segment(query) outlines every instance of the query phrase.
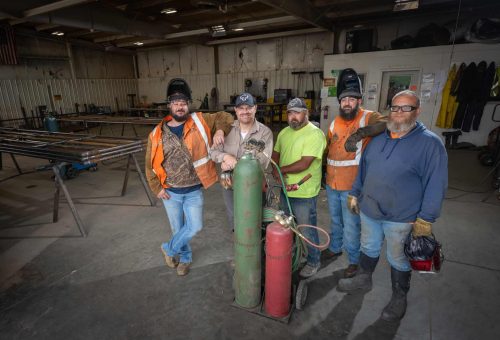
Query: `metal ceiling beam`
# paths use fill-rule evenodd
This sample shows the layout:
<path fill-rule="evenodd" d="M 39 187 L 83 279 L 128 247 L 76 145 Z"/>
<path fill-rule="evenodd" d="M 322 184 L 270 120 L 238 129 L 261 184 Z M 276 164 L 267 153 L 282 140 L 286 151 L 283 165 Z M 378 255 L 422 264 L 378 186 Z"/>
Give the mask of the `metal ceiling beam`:
<path fill-rule="evenodd" d="M 23 12 L 23 17 L 27 18 L 33 16 L 47 13 L 55 11 L 73 6 L 79 5 L 90 2 L 94 2 L 98 0 L 62 0 L 54 2 L 48 4 L 30 9 Z"/>
<path fill-rule="evenodd" d="M 325 32 L 326 30 L 322 28 L 308 28 L 306 29 L 280 32 L 263 34 L 256 35 L 250 36 L 237 37 L 235 38 L 221 39 L 207 42 L 206 45 L 217 45 L 237 42 L 257 40 L 289 36 L 307 34 L 314 33 Z"/>
<path fill-rule="evenodd" d="M 155 39 L 146 39 L 148 40 L 137 38 L 135 40 L 116 44 L 116 47 L 120 48 L 127 47 L 132 47 L 137 46 L 136 44 L 134 43 L 139 41 L 143 43 L 142 47 L 146 47 L 144 45 L 161 43 L 165 43 L 165 40 Z"/>
<path fill-rule="evenodd" d="M 126 9 L 129 10 L 136 10 L 144 8 L 153 7 L 159 5 L 166 5 L 169 3 L 175 1 L 173 0 L 142 0 L 140 1 L 135 1 L 127 5 Z"/>
<path fill-rule="evenodd" d="M 193 30 L 180 32 L 167 34 L 164 37 L 164 39 L 172 39 L 190 36 L 198 35 L 203 34 L 207 34 L 209 33 L 209 29 L 207 28 L 202 28 L 204 29 Z"/>
<path fill-rule="evenodd" d="M 394 4 L 389 4 L 387 5 L 379 5 L 368 7 L 354 8 L 348 9 L 344 11 L 332 11 L 325 14 L 327 18 L 338 19 L 348 17 L 364 15 L 379 15 L 383 13 L 387 13 L 387 15 L 393 14 L 393 10 Z"/>
<path fill-rule="evenodd" d="M 109 48 L 102 45 L 93 43 L 86 40 L 78 39 L 73 39 L 66 37 L 62 39 L 58 37 L 54 37 L 53 35 L 43 32 L 37 32 L 33 30 L 21 27 L 18 27 L 15 29 L 16 35 L 20 35 L 29 37 L 45 39 L 46 40 L 55 41 L 59 43 L 68 42 L 73 46 L 78 46 L 96 50 L 104 51 L 108 51 L 122 54 L 131 55 L 136 53 L 132 50 L 120 48 L 113 48 L 111 51 Z"/>
<path fill-rule="evenodd" d="M 108 36 L 99 38 L 92 39 L 96 43 L 100 43 L 105 42 L 118 40 L 123 39 L 130 38 L 134 37 L 131 35 L 112 35 Z"/>
<path fill-rule="evenodd" d="M 36 15 L 29 18 L 29 21 L 41 24 L 54 24 L 76 28 L 86 29 L 92 32 L 97 31 L 153 38 L 162 39 L 164 35 L 173 32 L 164 22 L 151 23 L 128 18 L 124 12 L 95 3 L 94 4 L 76 8 L 66 8 L 51 13 Z"/>
<path fill-rule="evenodd" d="M 56 24 L 41 24 L 43 25 L 39 25 L 35 26 L 35 30 L 38 31 L 42 31 L 52 29 L 60 26 Z"/>
<path fill-rule="evenodd" d="M 259 0 L 259 2 L 263 3 L 269 6 L 280 10 L 303 20 L 317 27 L 325 29 L 329 31 L 333 31 L 333 24 L 331 20 L 325 17 L 323 12 L 312 6 L 308 1 L 296 0 Z"/>

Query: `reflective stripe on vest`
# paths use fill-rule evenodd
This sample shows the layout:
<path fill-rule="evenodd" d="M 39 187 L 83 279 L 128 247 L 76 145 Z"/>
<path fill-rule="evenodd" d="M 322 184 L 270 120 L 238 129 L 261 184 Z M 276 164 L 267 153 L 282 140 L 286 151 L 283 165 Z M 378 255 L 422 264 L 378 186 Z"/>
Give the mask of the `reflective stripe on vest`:
<path fill-rule="evenodd" d="M 361 158 L 361 155 L 363 142 L 361 139 L 356 145 L 356 155 L 354 159 L 350 160 L 344 160 L 340 161 L 329 159 L 327 159 L 327 164 L 333 166 L 341 167 L 350 166 L 358 166 Z M 367 114 L 367 111 L 364 111 L 359 123 L 359 128 L 361 128 L 365 127 L 365 123 Z M 334 128 L 335 118 L 330 125 L 330 130 L 333 136 L 334 131 Z"/>
<path fill-rule="evenodd" d="M 195 168 L 207 163 L 210 161 L 210 149 L 208 141 L 208 137 L 204 128 L 196 113 L 192 112 L 191 116 L 201 135 L 205 143 L 208 156 L 193 162 L 193 165 Z"/>

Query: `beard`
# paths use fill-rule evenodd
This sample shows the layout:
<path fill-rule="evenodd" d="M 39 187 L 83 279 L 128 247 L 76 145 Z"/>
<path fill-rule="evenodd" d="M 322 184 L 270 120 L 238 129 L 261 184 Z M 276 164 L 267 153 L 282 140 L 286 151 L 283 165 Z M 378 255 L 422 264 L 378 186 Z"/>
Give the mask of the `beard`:
<path fill-rule="evenodd" d="M 289 125 L 292 129 L 297 130 L 298 130 L 304 126 L 308 123 L 308 120 L 306 119 L 302 120 L 304 121 L 291 120 L 289 121 Z"/>
<path fill-rule="evenodd" d="M 357 104 L 353 107 L 347 105 L 342 108 L 341 106 L 339 109 L 339 113 L 342 118 L 349 121 L 354 119 L 356 116 L 358 112 L 359 108 L 359 104 Z"/>
<path fill-rule="evenodd" d="M 171 114 L 173 119 L 178 122 L 183 122 L 187 120 L 188 116 L 188 115 L 185 111 L 181 110 L 180 110 L 176 112 Z M 183 115 L 179 115 L 178 113 L 184 113 Z"/>
<path fill-rule="evenodd" d="M 394 133 L 401 133 L 410 131 L 416 124 L 417 117 L 413 114 L 402 122 L 396 123 L 398 122 L 393 121 L 391 115 L 393 114 L 389 114 L 387 125 L 387 129 L 390 131 Z"/>

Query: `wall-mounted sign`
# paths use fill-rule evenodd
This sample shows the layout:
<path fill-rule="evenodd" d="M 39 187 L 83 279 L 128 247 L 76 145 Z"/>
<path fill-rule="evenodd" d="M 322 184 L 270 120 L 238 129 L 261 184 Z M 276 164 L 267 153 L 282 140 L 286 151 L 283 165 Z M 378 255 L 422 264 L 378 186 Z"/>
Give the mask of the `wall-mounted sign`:
<path fill-rule="evenodd" d="M 324 82 L 324 87 L 335 86 L 336 86 L 336 80 L 338 79 L 334 78 L 326 78 L 322 81 Z"/>

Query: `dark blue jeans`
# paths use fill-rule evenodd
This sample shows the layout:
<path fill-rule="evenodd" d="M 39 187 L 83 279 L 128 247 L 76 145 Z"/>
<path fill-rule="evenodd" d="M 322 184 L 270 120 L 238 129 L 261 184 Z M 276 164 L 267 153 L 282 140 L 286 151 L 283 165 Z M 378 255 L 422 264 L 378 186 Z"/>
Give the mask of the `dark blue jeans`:
<path fill-rule="evenodd" d="M 289 198 L 291 208 L 295 217 L 297 224 L 307 224 L 316 226 L 317 222 L 317 214 L 316 210 L 317 196 L 309 198 Z M 320 265 L 320 251 L 316 248 L 308 245 L 308 250 L 307 263 L 310 265 L 315 267 Z M 301 230 L 306 238 L 316 244 L 319 244 L 319 236 L 316 229 L 308 228 L 303 228 Z M 282 210 L 287 214 L 289 214 L 289 210 L 283 193 L 281 193 L 280 205 Z"/>

